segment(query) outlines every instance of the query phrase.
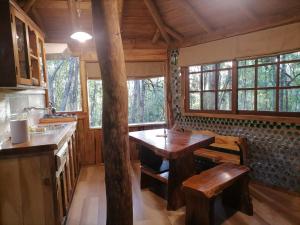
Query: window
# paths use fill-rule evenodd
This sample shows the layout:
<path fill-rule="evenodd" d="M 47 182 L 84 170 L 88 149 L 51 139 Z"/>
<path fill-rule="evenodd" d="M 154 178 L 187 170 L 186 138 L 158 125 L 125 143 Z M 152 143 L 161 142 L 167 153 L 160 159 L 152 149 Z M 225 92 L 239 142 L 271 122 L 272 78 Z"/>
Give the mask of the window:
<path fill-rule="evenodd" d="M 97 127 L 101 127 L 102 125 L 102 99 L 103 95 L 102 88 L 102 81 L 100 80 L 89 80 L 87 81 L 88 91 L 88 97 L 89 113 L 89 117 L 90 127 L 94 128 Z"/>
<path fill-rule="evenodd" d="M 190 66 L 188 72 L 188 86 L 187 84 L 189 95 L 189 109 L 196 111 L 232 111 L 232 61 L 228 61 L 217 64 L 211 64 L 195 66 Z"/>
<path fill-rule="evenodd" d="M 47 59 L 48 83 L 49 101 L 53 103 L 57 111 L 64 112 L 69 112 L 80 111 L 82 110 L 81 101 L 81 93 L 79 61 L 79 57 L 65 57 L 67 58 L 55 59 Z"/>
<path fill-rule="evenodd" d="M 164 80 L 163 76 L 158 78 L 156 78 L 137 80 L 131 80 L 127 81 L 128 91 L 128 124 L 139 123 L 156 122 L 160 122 L 164 121 Z M 102 127 L 102 80 L 88 80 L 88 91 L 90 127 L 93 128 Z"/>
<path fill-rule="evenodd" d="M 291 53 L 264 57 L 253 59 L 238 60 L 236 63 L 229 61 L 215 64 L 191 66 L 187 68 L 186 91 L 186 96 L 185 107 L 187 111 L 192 112 L 221 112 L 225 112 L 245 114 L 256 114 L 294 116 L 299 115 L 300 109 L 300 51 Z"/>

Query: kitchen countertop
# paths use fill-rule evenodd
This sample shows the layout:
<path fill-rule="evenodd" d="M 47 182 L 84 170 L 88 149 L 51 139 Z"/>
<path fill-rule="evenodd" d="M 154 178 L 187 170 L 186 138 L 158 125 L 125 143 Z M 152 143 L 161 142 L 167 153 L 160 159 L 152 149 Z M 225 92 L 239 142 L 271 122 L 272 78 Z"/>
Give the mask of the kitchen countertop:
<path fill-rule="evenodd" d="M 76 122 L 67 122 L 69 123 L 43 124 L 41 125 L 45 126 L 49 126 L 52 128 L 45 132 L 37 133 L 30 133 L 28 141 L 20 144 L 12 144 L 10 139 L 3 143 L 0 147 L 0 158 L 6 156 L 29 154 L 41 153 L 49 151 L 53 151 L 59 148 L 65 141 L 68 137 L 72 135 L 76 128 Z"/>

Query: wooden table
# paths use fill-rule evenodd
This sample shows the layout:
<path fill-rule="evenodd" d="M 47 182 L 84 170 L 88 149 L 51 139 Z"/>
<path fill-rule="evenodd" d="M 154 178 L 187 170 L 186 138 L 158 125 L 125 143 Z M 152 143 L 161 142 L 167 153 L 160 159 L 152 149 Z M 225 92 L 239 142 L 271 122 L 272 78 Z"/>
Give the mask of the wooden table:
<path fill-rule="evenodd" d="M 194 174 L 195 169 L 193 155 L 193 151 L 201 147 L 205 147 L 214 142 L 214 137 L 199 134 L 195 134 L 188 132 L 180 132 L 172 130 L 166 130 L 167 137 L 163 137 L 164 131 L 163 129 L 156 129 L 152 130 L 148 130 L 133 132 L 129 133 L 130 140 L 134 141 L 140 145 L 140 156 L 145 155 L 146 160 L 150 161 L 150 164 L 154 165 L 155 169 L 150 169 L 148 165 L 147 166 L 143 165 L 143 161 L 141 159 L 141 187 L 143 188 L 147 186 L 147 181 L 149 176 L 166 184 L 167 186 L 167 192 L 166 196 L 167 202 L 167 210 L 175 210 L 184 205 L 184 197 L 181 188 L 182 182 Z M 169 161 L 169 170 L 160 170 L 163 159 Z"/>

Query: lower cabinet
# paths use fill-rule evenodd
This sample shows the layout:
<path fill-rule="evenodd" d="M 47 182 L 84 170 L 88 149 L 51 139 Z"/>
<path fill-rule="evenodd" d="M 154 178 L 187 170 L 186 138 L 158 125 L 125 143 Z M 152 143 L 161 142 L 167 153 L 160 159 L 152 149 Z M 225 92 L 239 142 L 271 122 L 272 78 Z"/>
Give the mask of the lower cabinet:
<path fill-rule="evenodd" d="M 76 147 L 76 140 L 74 134 L 68 136 L 59 149 L 55 151 L 41 151 L 44 153 L 26 154 L 11 156 L 0 158 L 0 224 L 9 225 L 60 225 L 65 223 L 67 215 L 72 199 L 80 167 L 78 161 Z"/>
<path fill-rule="evenodd" d="M 57 207 L 59 222 L 60 224 L 64 224 L 72 199 L 78 175 L 79 175 L 79 168 L 77 156 L 76 147 L 73 143 L 75 140 L 73 134 L 66 142 L 58 151 L 56 155 L 56 166 L 57 172 L 56 170 L 57 194 L 57 201 L 58 207 Z"/>

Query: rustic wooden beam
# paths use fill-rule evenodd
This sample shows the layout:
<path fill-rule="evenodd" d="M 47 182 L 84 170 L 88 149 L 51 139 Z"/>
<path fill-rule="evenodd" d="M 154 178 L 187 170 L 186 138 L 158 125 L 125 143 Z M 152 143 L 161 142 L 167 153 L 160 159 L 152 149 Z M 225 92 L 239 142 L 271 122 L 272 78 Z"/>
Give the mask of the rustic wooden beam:
<path fill-rule="evenodd" d="M 176 39 L 181 42 L 182 40 L 183 42 L 183 36 L 176 31 L 169 27 L 170 26 L 165 25 L 165 29 L 167 32 L 168 33 Z"/>
<path fill-rule="evenodd" d="M 168 45 L 171 41 L 169 36 L 166 30 L 165 29 L 165 25 L 162 19 L 156 6 L 152 0 L 144 0 L 144 2 L 150 13 L 152 17 L 158 28 L 159 29 L 162 36 Z"/>
<path fill-rule="evenodd" d="M 107 225 L 133 225 L 132 195 L 129 154 L 128 123 L 128 102 L 127 79 L 125 69 L 125 60 L 120 29 L 117 0 L 92 0 L 92 13 L 94 37 L 98 59 L 101 70 L 103 90 L 103 112 L 102 116 L 103 120 L 103 144 L 105 171 L 105 179 L 107 202 Z"/>
<path fill-rule="evenodd" d="M 27 13 L 30 11 L 34 4 L 35 4 L 36 0 L 30 0 L 26 1 L 26 2 L 23 7 L 23 10 Z"/>
<path fill-rule="evenodd" d="M 155 44 L 158 40 L 160 36 L 160 32 L 158 28 L 157 28 L 155 33 L 152 39 L 152 43 Z"/>
<path fill-rule="evenodd" d="M 209 26 L 205 20 L 195 9 L 189 0 L 178 0 L 178 1 L 181 5 L 188 13 L 188 14 L 192 16 L 194 20 L 198 23 L 199 26 L 208 33 L 213 31 L 211 27 Z"/>
<path fill-rule="evenodd" d="M 35 6 L 34 5 L 31 9 L 31 13 L 33 17 L 34 20 L 41 29 L 41 30 L 45 32 L 46 31 L 45 29 L 45 25 L 38 11 L 37 11 Z"/>
<path fill-rule="evenodd" d="M 49 0 L 43 0 L 36 3 L 36 7 L 38 8 L 51 9 L 68 9 L 68 3 L 67 1 Z M 81 1 L 80 4 L 80 9 L 83 10 L 91 10 L 91 2 Z"/>

